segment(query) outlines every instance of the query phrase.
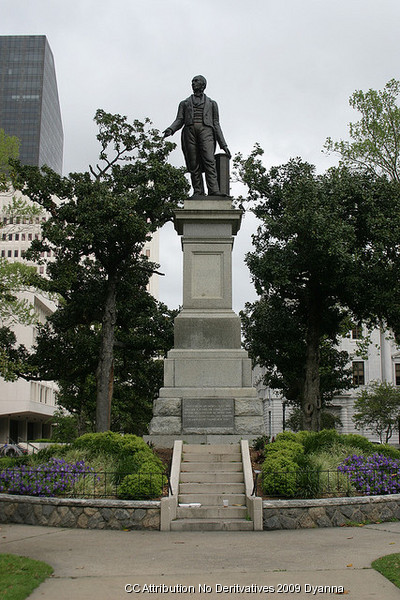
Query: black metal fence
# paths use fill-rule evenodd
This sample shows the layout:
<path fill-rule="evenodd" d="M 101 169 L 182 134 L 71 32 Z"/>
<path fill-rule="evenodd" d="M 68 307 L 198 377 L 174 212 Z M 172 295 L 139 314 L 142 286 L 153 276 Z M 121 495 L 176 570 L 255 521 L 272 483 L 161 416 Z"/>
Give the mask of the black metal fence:
<path fill-rule="evenodd" d="M 97 472 L 90 470 L 69 469 L 60 467 L 51 469 L 23 465 L 3 468 L 0 473 L 0 492 L 12 494 L 48 497 L 81 498 L 112 498 L 137 500 L 157 498 L 163 495 L 167 495 L 170 488 L 169 477 L 168 473 L 154 472 L 128 473 L 101 471 Z"/>
<path fill-rule="evenodd" d="M 293 470 L 264 472 L 257 486 L 255 477 L 255 486 L 258 494 L 266 497 L 299 498 L 337 497 L 363 495 L 376 495 L 400 493 L 400 469 L 373 469 L 348 469 L 344 472 L 337 470 Z"/>

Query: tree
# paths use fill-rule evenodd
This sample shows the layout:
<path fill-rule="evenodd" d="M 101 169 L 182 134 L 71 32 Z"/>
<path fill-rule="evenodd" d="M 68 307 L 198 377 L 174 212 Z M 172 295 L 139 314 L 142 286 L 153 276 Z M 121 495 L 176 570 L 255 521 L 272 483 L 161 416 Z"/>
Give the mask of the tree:
<path fill-rule="evenodd" d="M 295 407 L 291 412 L 289 417 L 286 419 L 285 424 L 286 428 L 294 432 L 302 431 L 303 427 L 303 417 L 301 408 Z M 321 430 L 326 429 L 336 429 L 343 426 L 343 424 L 338 416 L 334 414 L 328 410 L 321 410 Z"/>
<path fill-rule="evenodd" d="M 358 90 L 353 93 L 349 100 L 350 106 L 361 113 L 361 118 L 358 122 L 349 124 L 349 134 L 352 142 L 341 140 L 335 143 L 329 136 L 324 145 L 326 152 L 335 152 L 340 155 L 345 164 L 359 169 L 360 167 L 375 170 L 380 174 L 385 174 L 394 181 L 400 182 L 400 108 L 397 103 L 400 92 L 400 82 L 392 78 L 385 86 L 383 90 L 376 91 L 371 89 L 366 92 Z"/>
<path fill-rule="evenodd" d="M 12 262 L 4 258 L 0 258 L 0 375 L 7 381 L 16 380 L 18 371 L 22 368 L 22 361 L 25 354 L 22 347 L 17 345 L 16 337 L 12 330 L 12 326 L 16 323 L 29 325 L 36 321 L 33 307 L 27 299 L 23 297 L 22 293 L 30 289 L 35 268 L 19 262 Z M 2 222 L 0 226 L 3 234 L 9 234 L 21 228 L 21 222 L 39 216 L 41 211 L 38 207 L 34 207 L 21 198 L 16 198 L 11 187 L 9 175 L 10 167 L 10 161 L 17 158 L 19 153 L 19 141 L 16 137 L 6 135 L 3 129 L 0 129 L 0 192 L 7 202 L 2 208 Z"/>
<path fill-rule="evenodd" d="M 268 297 L 264 295 L 256 302 L 246 304 L 241 316 L 246 347 L 255 362 L 265 368 L 264 382 L 268 387 L 281 390 L 282 394 L 290 404 L 298 405 L 301 401 L 304 385 L 304 367 L 307 353 L 306 336 L 306 329 L 292 303 L 272 293 Z M 320 339 L 319 352 L 319 388 L 322 408 L 330 402 L 335 394 L 352 386 L 352 372 L 348 365 L 348 353 L 340 350 L 333 344 L 331 340 L 325 337 Z"/>
<path fill-rule="evenodd" d="M 117 317 L 115 333 L 113 375 L 113 400 L 111 408 L 111 429 L 142 435 L 146 432 L 152 411 L 152 404 L 162 383 L 163 370 L 160 357 L 164 356 L 173 344 L 173 318 L 175 314 L 153 298 L 145 289 L 134 281 L 125 280 L 117 301 Z M 95 430 L 96 410 L 96 382 L 94 374 L 96 369 L 101 341 L 101 290 L 81 288 L 81 292 L 59 308 L 38 331 L 35 354 L 30 357 L 30 374 L 42 379 L 57 379 L 59 387 L 57 403 L 77 418 L 78 431 Z"/>
<path fill-rule="evenodd" d="M 10 165 L 9 163 L 10 159 L 17 159 L 19 155 L 19 139 L 14 136 L 9 136 L 5 133 L 4 129 L 0 128 L 0 192 L 8 190 L 9 180 L 9 171 Z"/>
<path fill-rule="evenodd" d="M 399 429 L 400 409 L 400 390 L 395 387 L 391 383 L 374 381 L 359 393 L 354 405 L 356 412 L 353 417 L 356 428 L 360 429 L 365 427 L 370 429 L 378 435 L 381 442 L 387 443 L 392 436 L 393 432 Z"/>
<path fill-rule="evenodd" d="M 99 329 L 100 342 L 94 375 L 96 380 L 96 431 L 109 430 L 111 401 L 113 394 L 113 372 L 118 300 L 122 293 L 125 281 L 137 279 L 137 289 L 144 289 L 150 276 L 156 268 L 142 253 L 144 244 L 154 232 L 173 216 L 173 210 L 186 195 L 188 187 L 183 171 L 168 164 L 167 158 L 174 145 L 164 140 L 157 130 L 151 128 L 150 120 L 129 124 L 125 116 L 113 115 L 98 109 L 94 118 L 100 130 L 97 136 L 101 146 L 99 164 L 83 173 L 73 173 L 66 177 L 61 177 L 46 167 L 15 166 L 14 185 L 50 213 L 49 219 L 42 225 L 42 239 L 33 242 L 29 257 L 40 261 L 41 252 L 52 251 L 55 259 L 46 266 L 50 280 L 41 282 L 43 288 L 60 295 L 63 304 L 72 311 L 79 311 L 85 319 Z M 94 308 L 91 300 L 92 294 L 101 299 Z"/>
<path fill-rule="evenodd" d="M 262 149 L 257 146 L 246 160 L 240 155 L 235 159 L 238 176 L 249 187 L 249 197 L 256 203 L 252 210 L 262 222 L 253 238 L 254 251 L 245 257 L 261 300 L 247 305 L 243 315 L 246 346 L 254 360 L 267 368 L 266 382 L 282 389 L 289 399 L 301 404 L 303 412 L 303 428 L 319 430 L 323 396 L 322 378 L 327 377 L 327 390 L 342 389 L 349 385 L 349 379 L 344 367 L 345 359 L 335 348 L 344 329 L 352 321 L 384 319 L 391 312 L 393 322 L 398 316 L 399 287 L 398 283 L 400 224 L 397 216 L 400 206 L 400 190 L 399 185 L 373 173 L 354 173 L 343 167 L 329 170 L 326 174 L 316 176 L 315 167 L 296 159 L 267 172 L 261 161 Z"/>

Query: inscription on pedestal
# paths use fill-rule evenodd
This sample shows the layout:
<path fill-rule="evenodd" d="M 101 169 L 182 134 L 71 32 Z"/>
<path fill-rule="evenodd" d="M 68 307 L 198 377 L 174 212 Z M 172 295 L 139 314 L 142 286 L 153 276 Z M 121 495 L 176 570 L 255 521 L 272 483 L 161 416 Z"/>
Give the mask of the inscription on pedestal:
<path fill-rule="evenodd" d="M 209 430 L 218 429 L 234 429 L 234 400 L 231 398 L 203 398 L 199 399 L 193 398 L 184 398 L 182 401 L 182 425 L 184 430 L 193 429 L 205 429 Z"/>

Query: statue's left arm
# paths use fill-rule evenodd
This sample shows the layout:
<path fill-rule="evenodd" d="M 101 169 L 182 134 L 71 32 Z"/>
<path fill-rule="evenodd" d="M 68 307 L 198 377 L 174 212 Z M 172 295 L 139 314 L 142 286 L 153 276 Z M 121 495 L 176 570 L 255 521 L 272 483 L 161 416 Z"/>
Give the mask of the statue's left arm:
<path fill-rule="evenodd" d="M 231 158 L 231 154 L 228 147 L 224 137 L 222 131 L 219 120 L 219 115 L 218 106 L 216 102 L 212 100 L 213 116 L 213 125 L 217 142 L 221 148 L 227 154 L 229 158 Z"/>

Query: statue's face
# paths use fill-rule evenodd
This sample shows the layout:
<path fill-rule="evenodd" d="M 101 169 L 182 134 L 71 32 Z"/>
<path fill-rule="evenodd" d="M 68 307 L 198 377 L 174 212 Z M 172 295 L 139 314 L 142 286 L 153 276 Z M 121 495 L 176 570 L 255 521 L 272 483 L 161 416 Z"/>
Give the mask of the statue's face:
<path fill-rule="evenodd" d="M 195 76 L 192 80 L 192 88 L 194 93 L 198 92 L 202 92 L 205 88 L 205 82 L 203 78 L 199 76 Z"/>

